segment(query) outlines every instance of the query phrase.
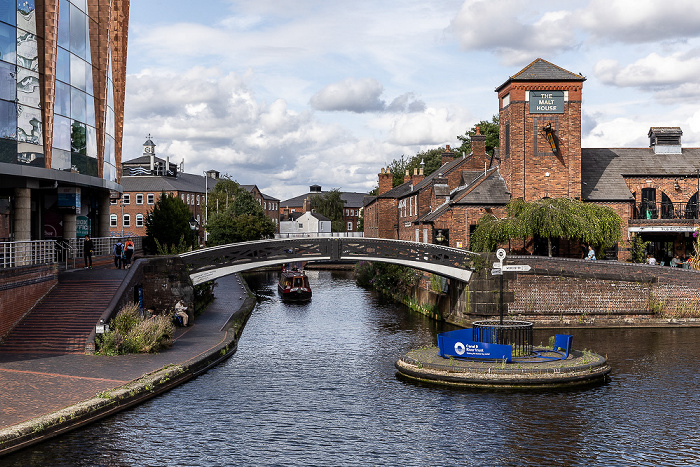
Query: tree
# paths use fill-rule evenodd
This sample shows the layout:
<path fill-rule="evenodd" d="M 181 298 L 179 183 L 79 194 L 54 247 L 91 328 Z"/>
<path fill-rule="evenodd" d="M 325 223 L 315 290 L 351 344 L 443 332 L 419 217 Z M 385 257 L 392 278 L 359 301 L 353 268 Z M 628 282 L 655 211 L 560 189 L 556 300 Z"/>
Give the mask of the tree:
<path fill-rule="evenodd" d="M 552 255 L 551 238 L 575 239 L 598 248 L 610 247 L 621 241 L 621 232 L 622 220 L 613 209 L 607 207 L 568 198 L 544 199 L 526 203 L 521 199 L 512 200 L 507 207 L 508 216 L 503 219 L 498 219 L 491 215 L 484 216 L 478 221 L 477 226 L 471 238 L 471 249 L 475 251 L 493 251 L 499 243 L 504 243 L 513 238 L 541 237 L 548 239 L 548 255 Z"/>
<path fill-rule="evenodd" d="M 496 149 L 499 145 L 499 115 L 494 115 L 491 122 L 483 120 L 473 125 L 471 129 L 464 134 L 456 137 L 463 143 L 460 147 L 455 149 L 455 151 L 463 155 L 469 155 L 472 150 L 470 137 L 476 134 L 476 128 L 479 127 L 481 134 L 486 136 L 485 147 L 486 145 L 486 152 L 489 156 L 493 156 L 495 147 Z"/>
<path fill-rule="evenodd" d="M 207 225 L 208 237 L 207 244 L 214 245 L 256 240 L 273 237 L 277 229 L 275 225 L 265 214 L 263 209 L 250 193 L 229 177 L 219 181 L 209 195 L 208 205 L 209 217 Z"/>
<path fill-rule="evenodd" d="M 178 197 L 163 192 L 160 197 L 146 217 L 145 223 L 147 236 L 145 240 L 147 250 L 151 252 L 158 252 L 158 243 L 169 251 L 182 249 L 186 251 L 195 245 L 195 236 L 192 231 L 189 224 L 192 214 L 186 204 Z"/>
<path fill-rule="evenodd" d="M 341 194 L 338 188 L 335 188 L 323 194 L 311 197 L 311 208 L 316 212 L 330 219 L 331 221 L 331 230 L 334 232 L 341 232 L 345 230 L 343 210 L 344 212 L 345 202 L 341 199 Z"/>
<path fill-rule="evenodd" d="M 393 160 L 388 166 L 392 174 L 392 187 L 398 186 L 404 183 L 404 177 L 407 169 L 409 172 L 409 176 L 413 174 L 415 169 L 423 167 L 423 172 L 425 176 L 430 175 L 442 166 L 442 156 L 445 152 L 446 148 L 441 147 L 424 151 L 418 153 L 409 160 L 406 160 L 403 154 L 400 159 Z"/>

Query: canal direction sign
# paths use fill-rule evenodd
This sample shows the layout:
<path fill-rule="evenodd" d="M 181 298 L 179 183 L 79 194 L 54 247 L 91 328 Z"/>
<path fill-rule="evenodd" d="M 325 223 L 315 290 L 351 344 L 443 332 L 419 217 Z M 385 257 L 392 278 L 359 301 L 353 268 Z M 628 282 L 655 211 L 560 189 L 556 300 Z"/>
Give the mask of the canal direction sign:
<path fill-rule="evenodd" d="M 504 272 L 524 272 L 529 271 L 531 270 L 531 266 L 527 265 L 505 265 L 501 267 L 501 271 Z"/>

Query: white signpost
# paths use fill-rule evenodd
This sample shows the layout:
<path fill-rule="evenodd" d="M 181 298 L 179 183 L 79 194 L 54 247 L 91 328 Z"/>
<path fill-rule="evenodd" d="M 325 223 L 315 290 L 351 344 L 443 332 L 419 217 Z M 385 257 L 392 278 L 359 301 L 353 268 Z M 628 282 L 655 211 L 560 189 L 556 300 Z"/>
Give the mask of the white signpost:
<path fill-rule="evenodd" d="M 501 248 L 496 251 L 496 256 L 499 262 L 492 264 L 491 274 L 501 276 L 499 281 L 500 285 L 499 312 L 501 326 L 503 323 L 503 272 L 527 272 L 531 270 L 531 266 L 527 265 L 503 265 L 503 261 L 506 257 L 506 251 Z"/>

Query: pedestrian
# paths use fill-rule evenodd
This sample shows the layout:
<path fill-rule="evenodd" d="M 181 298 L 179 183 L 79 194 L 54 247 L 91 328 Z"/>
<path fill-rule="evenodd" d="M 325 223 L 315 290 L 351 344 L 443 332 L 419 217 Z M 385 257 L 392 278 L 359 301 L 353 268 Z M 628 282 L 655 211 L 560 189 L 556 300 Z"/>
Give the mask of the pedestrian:
<path fill-rule="evenodd" d="M 124 245 L 124 265 L 126 269 L 130 268 L 132 259 L 134 252 L 134 244 L 130 237 L 128 237 Z"/>
<path fill-rule="evenodd" d="M 92 260 L 94 245 L 90 235 L 86 235 L 84 238 L 83 248 L 84 258 L 84 262 L 85 268 L 88 268 L 92 269 Z"/>
<path fill-rule="evenodd" d="M 647 262 L 647 264 L 652 265 L 656 265 L 657 263 L 657 261 L 655 257 L 651 255 L 648 255 Z"/>
<path fill-rule="evenodd" d="M 116 269 L 121 269 L 122 267 L 123 244 L 120 239 L 119 239 L 113 248 L 114 261 Z"/>
<path fill-rule="evenodd" d="M 586 258 L 584 259 L 589 260 L 596 260 L 595 252 L 591 245 L 589 245 L 588 248 L 588 253 Z"/>

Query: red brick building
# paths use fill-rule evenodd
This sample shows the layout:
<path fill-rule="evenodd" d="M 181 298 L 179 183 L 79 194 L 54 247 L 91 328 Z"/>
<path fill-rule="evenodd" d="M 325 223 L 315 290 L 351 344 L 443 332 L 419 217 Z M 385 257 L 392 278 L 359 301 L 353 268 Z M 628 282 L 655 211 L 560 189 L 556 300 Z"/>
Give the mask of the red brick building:
<path fill-rule="evenodd" d="M 599 252 L 599 257 L 629 259 L 628 240 L 636 234 L 651 242 L 649 252 L 661 262 L 668 262 L 674 255 L 685 256 L 692 254 L 693 233 L 700 227 L 698 196 L 700 189 L 700 148 L 683 148 L 681 144 L 682 129 L 675 127 L 650 127 L 648 148 L 581 148 L 581 124 L 583 77 L 538 58 L 496 88 L 499 106 L 499 148 L 495 160 L 487 159 L 484 149 L 484 137 L 478 134 L 472 137 L 473 154 L 455 159 L 448 151 L 443 157 L 443 167 L 426 177 L 418 173 L 406 177 L 403 184 L 392 188 L 392 175 L 383 168 L 379 176 L 379 194 L 365 204 L 365 235 L 445 244 L 450 246 L 468 248 L 470 234 L 483 214 L 503 217 L 505 206 L 512 197 L 529 201 L 545 198 L 570 197 L 613 207 L 623 220 L 623 241 L 616 251 Z M 556 248 L 560 256 L 580 257 L 580 245 L 562 241 Z M 513 249 L 541 254 L 539 238 L 509 245 Z"/>

